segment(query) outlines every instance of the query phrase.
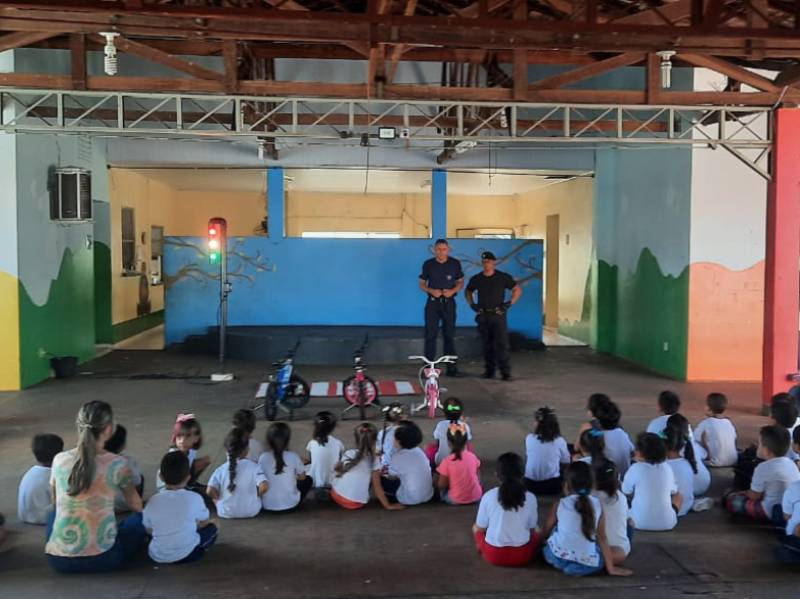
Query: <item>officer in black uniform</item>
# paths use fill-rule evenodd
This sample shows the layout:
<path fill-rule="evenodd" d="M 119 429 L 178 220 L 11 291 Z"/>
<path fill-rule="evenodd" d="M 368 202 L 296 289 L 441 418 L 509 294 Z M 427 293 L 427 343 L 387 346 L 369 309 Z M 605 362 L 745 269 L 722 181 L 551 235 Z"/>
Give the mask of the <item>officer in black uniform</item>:
<path fill-rule="evenodd" d="M 496 257 L 492 252 L 486 251 L 481 254 L 483 271 L 470 278 L 465 293 L 468 303 L 477 313 L 476 321 L 482 340 L 485 365 L 484 378 L 494 378 L 496 367 L 500 370 L 503 380 L 511 380 L 506 312 L 522 296 L 522 289 L 510 275 L 496 269 Z M 511 290 L 510 302 L 505 300 L 505 290 Z M 477 304 L 472 298 L 475 291 L 479 294 Z"/>
<path fill-rule="evenodd" d="M 434 245 L 435 257 L 424 262 L 419 279 L 419 288 L 428 295 L 425 307 L 425 356 L 430 360 L 436 359 L 436 345 L 440 321 L 441 323 L 444 355 L 457 355 L 454 341 L 456 317 L 456 305 L 455 296 L 463 288 L 464 276 L 460 261 L 449 256 L 449 245 L 446 239 L 437 239 Z M 460 376 L 455 363 L 447 365 L 446 375 L 451 376 Z"/>

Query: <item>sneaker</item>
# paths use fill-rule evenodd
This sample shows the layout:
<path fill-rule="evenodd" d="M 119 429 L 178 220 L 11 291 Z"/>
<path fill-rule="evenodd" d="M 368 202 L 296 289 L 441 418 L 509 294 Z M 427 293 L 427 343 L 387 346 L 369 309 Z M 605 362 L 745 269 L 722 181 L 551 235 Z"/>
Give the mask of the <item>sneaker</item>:
<path fill-rule="evenodd" d="M 695 499 L 694 503 L 692 507 L 692 511 L 697 512 L 707 511 L 713 508 L 714 500 L 710 497 L 704 497 Z"/>

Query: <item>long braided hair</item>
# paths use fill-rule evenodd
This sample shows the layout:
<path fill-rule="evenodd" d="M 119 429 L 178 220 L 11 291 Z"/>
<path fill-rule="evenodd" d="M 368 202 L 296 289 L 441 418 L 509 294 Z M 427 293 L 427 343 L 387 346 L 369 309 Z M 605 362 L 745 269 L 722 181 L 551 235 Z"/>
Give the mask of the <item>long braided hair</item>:
<path fill-rule="evenodd" d="M 587 464 L 583 462 L 573 462 L 567 468 L 565 472 L 566 485 L 570 493 L 574 493 L 577 497 L 575 503 L 575 509 L 581 517 L 581 529 L 583 534 L 586 539 L 592 542 L 596 540 L 596 529 L 594 508 L 590 499 L 592 487 L 592 474 L 591 467 Z"/>
<path fill-rule="evenodd" d="M 235 481 L 238 459 L 245 454 L 249 446 L 247 433 L 243 429 L 237 428 L 233 428 L 227 435 L 224 441 L 224 446 L 227 452 L 229 477 L 228 491 L 234 492 L 236 485 Z"/>
<path fill-rule="evenodd" d="M 339 478 L 359 464 L 362 460 L 367 459 L 373 461 L 375 458 L 377 435 L 377 429 L 373 424 L 364 422 L 356 426 L 354 432 L 354 436 L 356 448 L 356 453 L 354 457 L 343 462 L 338 463 L 336 467 L 336 477 Z"/>
<path fill-rule="evenodd" d="M 268 428 L 266 440 L 274 456 L 275 462 L 275 474 L 282 474 L 286 465 L 284 458 L 284 452 L 288 449 L 291 436 L 291 429 L 286 423 L 280 422 L 275 422 Z"/>
<path fill-rule="evenodd" d="M 79 411 L 76 420 L 78 435 L 77 458 L 72 467 L 68 480 L 67 495 L 76 496 L 90 488 L 94 479 L 96 468 L 95 460 L 97 455 L 96 443 L 102 432 L 113 423 L 113 415 L 111 407 L 108 403 L 101 401 L 91 401 L 84 404 Z"/>

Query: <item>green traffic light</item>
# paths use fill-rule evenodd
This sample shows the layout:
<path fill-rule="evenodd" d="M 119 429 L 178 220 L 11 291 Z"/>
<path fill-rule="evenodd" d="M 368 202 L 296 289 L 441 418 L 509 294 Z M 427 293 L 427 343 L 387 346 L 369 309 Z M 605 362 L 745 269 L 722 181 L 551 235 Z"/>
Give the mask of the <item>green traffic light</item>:
<path fill-rule="evenodd" d="M 215 252 L 210 252 L 209 255 L 209 261 L 211 264 L 215 264 L 218 262 L 219 258 L 219 253 Z"/>

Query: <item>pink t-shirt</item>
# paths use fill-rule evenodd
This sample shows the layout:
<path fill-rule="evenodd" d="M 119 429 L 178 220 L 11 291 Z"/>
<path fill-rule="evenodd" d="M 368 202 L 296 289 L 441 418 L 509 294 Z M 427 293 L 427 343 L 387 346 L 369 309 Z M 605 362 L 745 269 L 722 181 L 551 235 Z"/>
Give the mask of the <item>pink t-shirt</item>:
<path fill-rule="evenodd" d="M 436 470 L 439 474 L 447 477 L 449 482 L 448 496 L 454 503 L 465 504 L 474 503 L 482 498 L 482 490 L 478 475 L 478 470 L 481 463 L 477 456 L 468 450 L 463 450 L 460 461 L 452 454 L 443 460 Z"/>

